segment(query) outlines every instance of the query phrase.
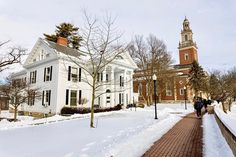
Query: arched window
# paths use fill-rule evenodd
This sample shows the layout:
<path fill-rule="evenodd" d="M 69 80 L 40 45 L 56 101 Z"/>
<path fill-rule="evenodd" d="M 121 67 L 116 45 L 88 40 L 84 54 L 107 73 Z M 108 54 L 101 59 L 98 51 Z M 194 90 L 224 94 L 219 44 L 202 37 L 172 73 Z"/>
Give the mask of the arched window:
<path fill-rule="evenodd" d="M 110 94 L 111 92 L 108 88 L 106 91 L 106 103 L 110 103 Z"/>
<path fill-rule="evenodd" d="M 188 39 L 188 36 L 186 34 L 185 36 L 185 41 L 189 40 Z"/>

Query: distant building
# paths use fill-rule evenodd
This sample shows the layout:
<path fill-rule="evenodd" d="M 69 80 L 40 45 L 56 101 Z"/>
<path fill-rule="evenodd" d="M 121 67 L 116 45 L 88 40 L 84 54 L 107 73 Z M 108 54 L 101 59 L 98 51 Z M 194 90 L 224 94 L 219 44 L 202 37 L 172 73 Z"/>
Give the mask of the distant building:
<path fill-rule="evenodd" d="M 167 82 L 167 80 L 162 82 L 157 82 L 160 87 L 159 90 L 160 90 L 158 96 L 158 101 L 166 102 L 170 102 L 181 101 L 185 100 L 185 91 L 186 93 L 186 99 L 190 102 L 193 98 L 193 90 L 188 86 L 187 85 L 189 78 L 189 74 L 193 61 L 198 61 L 198 57 L 197 46 L 193 39 L 193 33 L 190 27 L 190 23 L 186 17 L 183 22 L 183 27 L 181 31 L 181 41 L 180 39 L 178 50 L 179 48 L 179 64 L 175 65 L 173 65 L 171 69 L 170 68 L 168 73 L 169 73 L 171 77 Z M 146 83 L 144 79 L 142 79 L 142 71 L 138 70 L 136 70 L 134 76 L 134 92 L 138 98 L 136 98 L 140 101 L 144 101 L 146 96 Z"/>
<path fill-rule="evenodd" d="M 9 108 L 9 99 L 6 97 L 1 97 L 0 95 L 0 110 L 8 110 Z"/>
<path fill-rule="evenodd" d="M 18 109 L 31 114 L 43 114 L 48 113 L 55 114 L 59 114 L 61 110 L 64 106 L 71 107 L 90 107 L 91 101 L 91 92 L 92 90 L 90 86 L 82 80 L 91 79 L 84 70 L 77 66 L 74 62 L 70 60 L 68 56 L 73 57 L 77 57 L 80 55 L 87 55 L 79 53 L 76 49 L 74 49 L 67 47 L 67 42 L 65 38 L 59 38 L 57 43 L 56 43 L 39 38 L 30 53 L 26 61 L 23 66 L 25 70 L 11 75 L 15 79 L 26 78 L 27 81 L 32 85 L 30 86 L 39 88 L 42 95 L 41 99 L 33 101 L 29 104 L 24 104 Z M 95 105 L 98 107 L 111 107 L 120 104 L 126 105 L 133 102 L 133 85 L 132 81 L 133 72 L 137 67 L 132 59 L 126 51 L 118 57 L 112 62 L 105 67 L 105 70 L 98 74 L 97 82 L 105 85 L 100 87 L 98 92 L 100 95 L 95 100 Z M 87 102 L 83 101 L 87 98 Z"/>

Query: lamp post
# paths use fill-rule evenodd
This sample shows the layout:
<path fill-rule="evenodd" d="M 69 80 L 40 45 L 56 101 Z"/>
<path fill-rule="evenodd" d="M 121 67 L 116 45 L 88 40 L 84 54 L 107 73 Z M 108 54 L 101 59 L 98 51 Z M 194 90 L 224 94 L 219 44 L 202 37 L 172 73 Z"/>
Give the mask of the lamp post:
<path fill-rule="evenodd" d="M 187 110 L 186 100 L 187 98 L 187 94 L 186 89 L 187 91 L 186 86 L 184 86 L 184 93 L 185 105 L 185 110 Z"/>
<path fill-rule="evenodd" d="M 157 76 L 154 74 L 152 78 L 153 78 L 154 84 L 154 93 L 155 107 L 155 119 L 159 119 L 157 117 L 157 113 L 156 100 L 156 84 Z"/>

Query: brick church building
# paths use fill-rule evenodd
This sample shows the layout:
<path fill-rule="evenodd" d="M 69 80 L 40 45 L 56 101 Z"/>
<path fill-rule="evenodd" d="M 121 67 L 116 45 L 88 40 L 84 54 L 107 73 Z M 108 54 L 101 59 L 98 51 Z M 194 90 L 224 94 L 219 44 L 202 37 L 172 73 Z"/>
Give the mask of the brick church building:
<path fill-rule="evenodd" d="M 191 66 L 194 60 L 198 61 L 198 55 L 196 42 L 194 42 L 193 37 L 193 33 L 190 27 L 190 23 L 186 17 L 183 22 L 183 27 L 181 31 L 181 39 L 179 43 L 178 50 L 179 48 L 179 64 L 175 65 L 173 65 L 169 70 L 170 75 L 171 73 L 171 77 L 168 81 L 160 82 L 157 81 L 158 86 L 157 90 L 158 100 L 160 102 L 180 102 L 185 100 L 186 99 L 188 101 L 192 101 L 193 97 L 193 91 L 188 84 L 189 77 L 189 73 L 191 68 Z M 142 102 L 142 101 L 146 100 L 147 93 L 146 88 L 146 84 L 145 80 L 142 79 L 142 76 L 140 70 L 137 70 L 134 75 L 134 83 L 133 81 L 134 87 L 134 93 L 136 93 L 136 101 Z"/>

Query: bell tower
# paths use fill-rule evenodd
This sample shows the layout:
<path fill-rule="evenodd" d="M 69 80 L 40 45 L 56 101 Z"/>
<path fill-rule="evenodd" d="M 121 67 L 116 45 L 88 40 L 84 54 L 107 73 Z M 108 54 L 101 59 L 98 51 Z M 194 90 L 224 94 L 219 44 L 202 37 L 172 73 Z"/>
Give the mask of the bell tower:
<path fill-rule="evenodd" d="M 179 43 L 179 48 L 178 46 L 179 52 L 179 57 L 180 65 L 192 64 L 194 60 L 198 61 L 197 47 L 196 42 L 193 41 L 193 35 L 192 31 L 190 27 L 190 24 L 186 16 L 183 22 L 183 29 L 181 31 L 181 41 Z"/>

